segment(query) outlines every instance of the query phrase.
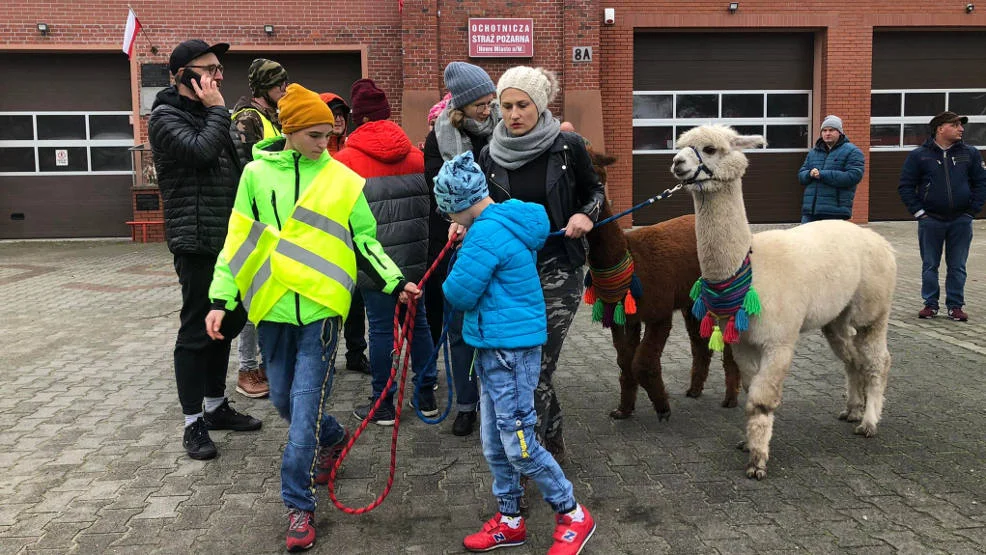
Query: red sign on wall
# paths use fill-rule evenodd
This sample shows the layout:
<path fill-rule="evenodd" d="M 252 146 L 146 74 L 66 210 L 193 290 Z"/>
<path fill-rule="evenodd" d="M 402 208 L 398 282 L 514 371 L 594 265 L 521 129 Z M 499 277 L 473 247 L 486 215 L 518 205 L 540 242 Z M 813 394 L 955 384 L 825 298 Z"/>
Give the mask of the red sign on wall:
<path fill-rule="evenodd" d="M 469 57 L 518 57 L 529 58 L 534 56 L 533 18 L 470 18 L 468 24 Z"/>

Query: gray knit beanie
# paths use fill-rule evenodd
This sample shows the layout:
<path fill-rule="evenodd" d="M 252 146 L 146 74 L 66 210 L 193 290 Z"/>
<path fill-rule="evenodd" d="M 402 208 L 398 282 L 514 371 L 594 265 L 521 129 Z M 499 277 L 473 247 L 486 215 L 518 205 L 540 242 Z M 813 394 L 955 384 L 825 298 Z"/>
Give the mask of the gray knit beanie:
<path fill-rule="evenodd" d="M 844 134 L 843 128 L 843 124 L 842 119 L 834 115 L 828 115 L 821 124 L 820 129 L 828 127 L 835 129 L 840 133 Z"/>
<path fill-rule="evenodd" d="M 507 70 L 501 77 L 497 85 L 496 91 L 499 99 L 505 89 L 514 88 L 522 91 L 528 94 L 538 109 L 539 114 L 544 112 L 559 90 L 557 78 L 553 72 L 540 67 L 536 68 L 525 66 L 516 66 Z"/>
<path fill-rule="evenodd" d="M 445 86 L 452 93 L 451 108 L 460 109 L 480 98 L 496 92 L 495 86 L 487 72 L 478 66 L 464 62 L 455 61 L 448 64 L 444 71 L 444 78 Z"/>

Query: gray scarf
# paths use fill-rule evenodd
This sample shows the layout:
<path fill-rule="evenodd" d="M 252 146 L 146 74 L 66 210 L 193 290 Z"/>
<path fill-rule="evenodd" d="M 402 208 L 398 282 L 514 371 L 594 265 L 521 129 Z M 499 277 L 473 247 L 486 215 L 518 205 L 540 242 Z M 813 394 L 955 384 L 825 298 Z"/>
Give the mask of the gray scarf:
<path fill-rule="evenodd" d="M 511 135 L 504 122 L 500 122 L 493 131 L 489 146 L 490 155 L 499 165 L 508 170 L 513 170 L 518 168 L 542 154 L 552 145 L 560 131 L 560 122 L 552 116 L 551 111 L 546 109 L 540 116 L 538 121 L 534 128 L 526 134 L 521 136 L 515 136 Z"/>
<path fill-rule="evenodd" d="M 448 116 L 452 108 L 446 108 L 434 122 L 434 129 L 439 149 L 443 159 L 447 161 L 464 152 L 472 150 L 472 143 L 469 136 L 453 126 Z M 493 104 L 490 116 L 486 121 L 481 123 L 468 117 L 463 117 L 462 127 L 472 135 L 484 137 L 491 135 L 496 125 L 500 121 L 498 105 Z"/>

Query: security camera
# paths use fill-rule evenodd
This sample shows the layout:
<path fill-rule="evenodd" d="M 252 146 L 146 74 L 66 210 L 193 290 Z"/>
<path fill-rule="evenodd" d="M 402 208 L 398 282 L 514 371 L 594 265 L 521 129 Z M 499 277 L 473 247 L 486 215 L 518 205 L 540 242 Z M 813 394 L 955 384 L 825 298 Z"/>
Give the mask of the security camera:
<path fill-rule="evenodd" d="M 611 25 L 615 24 L 615 8 L 604 8 L 604 24 Z"/>
<path fill-rule="evenodd" d="M 968 3 L 965 8 L 966 13 L 967 13 L 971 14 L 975 9 L 975 5 L 972 3 Z"/>

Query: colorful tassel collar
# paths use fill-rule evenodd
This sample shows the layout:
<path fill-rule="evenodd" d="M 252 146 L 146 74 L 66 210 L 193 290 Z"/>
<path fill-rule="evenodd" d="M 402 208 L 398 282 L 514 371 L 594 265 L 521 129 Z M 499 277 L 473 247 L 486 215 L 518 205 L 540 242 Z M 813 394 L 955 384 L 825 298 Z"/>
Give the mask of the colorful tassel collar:
<path fill-rule="evenodd" d="M 601 322 L 605 328 L 610 328 L 614 324 L 622 326 L 626 324 L 626 315 L 631 315 L 637 312 L 636 300 L 642 296 L 642 288 L 639 278 L 635 275 L 633 259 L 628 250 L 619 264 L 613 267 L 605 269 L 596 269 L 590 266 L 585 278 L 585 292 L 583 298 L 585 303 L 593 306 L 592 315 L 592 322 Z"/>
<path fill-rule="evenodd" d="M 709 338 L 709 348 L 714 351 L 722 351 L 726 343 L 733 344 L 739 342 L 739 334 L 747 330 L 749 325 L 749 318 L 760 314 L 761 308 L 758 294 L 752 285 L 752 268 L 750 264 L 751 249 L 734 275 L 725 281 L 713 283 L 699 277 L 691 289 L 690 296 L 693 300 L 692 314 L 701 320 L 700 331 L 701 338 Z M 722 318 L 727 320 L 725 331 L 720 330 L 719 322 Z"/>

